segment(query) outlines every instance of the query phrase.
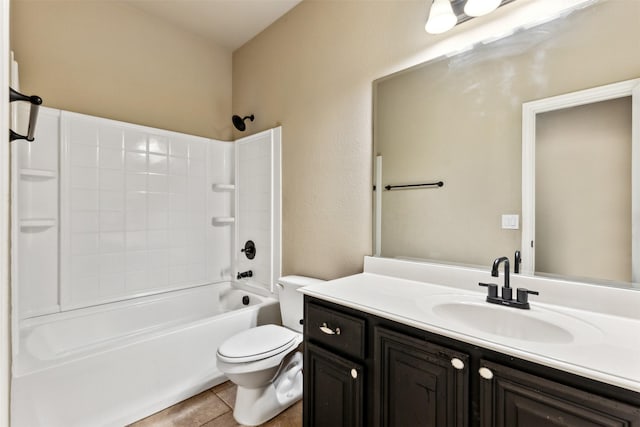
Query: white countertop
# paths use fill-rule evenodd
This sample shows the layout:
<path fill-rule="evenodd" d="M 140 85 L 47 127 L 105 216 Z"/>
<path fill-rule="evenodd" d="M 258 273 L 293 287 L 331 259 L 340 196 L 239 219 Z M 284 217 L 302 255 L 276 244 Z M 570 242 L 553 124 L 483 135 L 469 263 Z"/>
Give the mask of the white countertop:
<path fill-rule="evenodd" d="M 588 324 L 582 334 L 569 343 L 555 343 L 535 342 L 495 335 L 453 322 L 437 315 L 429 307 L 429 301 L 447 299 L 484 298 L 487 288 L 478 288 L 478 292 L 462 288 L 438 285 L 425 282 L 367 272 L 306 287 L 300 290 L 304 294 L 339 304 L 394 321 L 523 359 L 634 391 L 640 392 L 640 319 L 636 318 L 538 302 L 532 296 L 530 314 L 551 319 L 556 316 L 569 316 L 582 324 Z M 500 310 L 520 310 L 486 303 Z"/>

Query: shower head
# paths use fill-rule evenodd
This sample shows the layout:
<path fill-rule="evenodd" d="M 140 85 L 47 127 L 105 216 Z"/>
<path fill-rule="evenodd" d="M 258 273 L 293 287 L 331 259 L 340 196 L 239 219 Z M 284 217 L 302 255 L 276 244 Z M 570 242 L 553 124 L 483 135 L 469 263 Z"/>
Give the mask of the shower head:
<path fill-rule="evenodd" d="M 236 115 L 233 116 L 232 119 L 233 124 L 237 130 L 241 131 L 245 131 L 246 129 L 245 120 L 250 118 L 250 122 L 254 120 L 254 116 L 252 113 L 252 115 L 241 118 L 240 116 Z"/>

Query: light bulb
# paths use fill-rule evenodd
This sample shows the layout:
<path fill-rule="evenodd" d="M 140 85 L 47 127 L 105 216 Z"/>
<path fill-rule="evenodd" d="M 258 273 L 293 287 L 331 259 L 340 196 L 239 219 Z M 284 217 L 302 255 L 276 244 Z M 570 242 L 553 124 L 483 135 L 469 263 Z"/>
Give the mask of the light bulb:
<path fill-rule="evenodd" d="M 449 0 L 434 0 L 430 10 L 429 16 L 425 26 L 426 33 L 437 34 L 445 32 L 454 27 L 457 22 L 457 18 L 453 12 L 451 4 Z"/>
<path fill-rule="evenodd" d="M 464 13 L 471 17 L 476 17 L 484 15 L 489 13 L 498 8 L 501 3 L 501 0 L 468 0 L 464 7 Z"/>

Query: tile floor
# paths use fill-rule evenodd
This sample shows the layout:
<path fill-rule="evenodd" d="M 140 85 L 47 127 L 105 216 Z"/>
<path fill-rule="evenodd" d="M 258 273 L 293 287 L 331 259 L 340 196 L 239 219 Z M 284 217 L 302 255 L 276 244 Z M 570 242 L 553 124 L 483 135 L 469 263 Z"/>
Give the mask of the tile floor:
<path fill-rule="evenodd" d="M 197 395 L 132 424 L 128 427 L 232 427 L 241 426 L 234 419 L 232 414 L 235 401 L 236 386 L 228 381 L 203 392 Z M 282 413 L 262 425 L 266 427 L 302 427 L 302 401 L 299 401 Z"/>

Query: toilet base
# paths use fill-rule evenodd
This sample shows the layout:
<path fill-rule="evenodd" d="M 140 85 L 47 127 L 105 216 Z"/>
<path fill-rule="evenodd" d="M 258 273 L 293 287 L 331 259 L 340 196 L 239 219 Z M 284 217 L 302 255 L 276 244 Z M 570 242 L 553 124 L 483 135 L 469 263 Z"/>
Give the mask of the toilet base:
<path fill-rule="evenodd" d="M 257 388 L 246 388 L 241 386 L 237 387 L 235 406 L 233 414 L 236 421 L 241 424 L 248 426 L 255 426 L 263 423 L 277 415 L 302 398 L 302 353 L 296 352 L 283 362 L 283 367 L 276 376 L 274 380 L 263 387 Z"/>

